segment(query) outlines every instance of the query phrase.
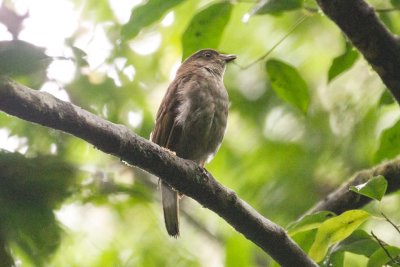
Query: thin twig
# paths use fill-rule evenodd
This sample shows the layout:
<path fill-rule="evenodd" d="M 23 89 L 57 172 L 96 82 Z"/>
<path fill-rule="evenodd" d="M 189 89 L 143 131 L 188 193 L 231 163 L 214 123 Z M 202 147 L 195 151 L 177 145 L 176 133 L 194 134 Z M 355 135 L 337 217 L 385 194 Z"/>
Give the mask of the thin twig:
<path fill-rule="evenodd" d="M 381 211 L 381 215 L 394 227 L 399 234 L 400 234 L 400 230 L 398 226 L 393 222 L 382 212 Z"/>
<path fill-rule="evenodd" d="M 277 43 L 273 45 L 273 47 L 269 50 L 262 56 L 246 66 L 240 66 L 239 65 L 240 69 L 244 70 L 249 68 L 255 64 L 263 60 L 271 54 L 287 37 L 297 29 L 300 25 L 302 23 L 309 17 L 305 15 L 303 15 L 292 27 Z"/>
<path fill-rule="evenodd" d="M 385 245 L 387 245 L 384 241 L 380 240 L 373 232 L 372 230 L 371 233 L 371 234 L 376 240 L 379 244 L 382 249 L 383 249 L 385 253 L 393 263 L 399 264 L 399 260 L 398 262 L 395 258 L 393 258 L 389 252 L 385 247 Z"/>

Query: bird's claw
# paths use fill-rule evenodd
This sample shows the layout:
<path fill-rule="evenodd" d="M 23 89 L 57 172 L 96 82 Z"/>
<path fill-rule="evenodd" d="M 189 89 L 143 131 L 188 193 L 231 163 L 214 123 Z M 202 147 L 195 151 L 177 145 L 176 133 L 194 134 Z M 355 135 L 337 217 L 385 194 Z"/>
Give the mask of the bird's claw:
<path fill-rule="evenodd" d="M 176 156 L 176 152 L 169 149 L 165 147 L 162 147 L 161 145 L 161 149 L 168 153 L 172 156 Z"/>

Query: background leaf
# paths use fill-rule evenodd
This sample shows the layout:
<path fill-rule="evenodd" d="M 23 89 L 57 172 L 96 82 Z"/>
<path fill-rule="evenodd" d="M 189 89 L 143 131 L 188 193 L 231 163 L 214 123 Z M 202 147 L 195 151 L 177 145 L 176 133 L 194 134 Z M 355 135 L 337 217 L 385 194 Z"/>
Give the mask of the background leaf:
<path fill-rule="evenodd" d="M 281 61 L 275 59 L 267 60 L 266 66 L 266 70 L 268 74 L 272 87 L 278 96 L 291 105 L 299 109 L 304 113 L 307 113 L 308 107 L 310 102 L 310 98 L 307 85 L 304 79 L 300 75 L 298 71 L 292 66 L 288 64 Z"/>
<path fill-rule="evenodd" d="M 200 49 L 209 48 L 218 48 L 224 30 L 229 20 L 232 9 L 232 4 L 228 2 L 220 2 L 222 3 L 213 4 L 202 10 L 194 16 L 185 31 L 182 37 L 183 59 L 184 59 Z"/>
<path fill-rule="evenodd" d="M 379 146 L 375 154 L 375 156 L 374 160 L 376 163 L 381 161 L 385 159 L 391 159 L 397 156 L 400 152 L 400 121 L 397 121 L 393 126 L 384 130 L 381 135 L 379 139 Z"/>
<path fill-rule="evenodd" d="M 266 14 L 273 14 L 283 12 L 290 11 L 302 8 L 303 4 L 303 0 L 288 0 L 284 1 L 278 0 L 263 0 L 258 3 L 250 13 L 251 14 L 261 15 Z"/>
<path fill-rule="evenodd" d="M 333 60 L 328 72 L 328 83 L 332 81 L 335 78 L 352 67 L 359 57 L 359 55 L 358 51 L 354 49 L 352 45 L 348 43 L 346 43 L 345 51 L 340 55 L 333 59 Z"/>
<path fill-rule="evenodd" d="M 181 0 L 149 0 L 144 4 L 139 6 L 133 9 L 130 17 L 129 22 L 123 25 L 121 34 L 124 38 L 126 40 L 134 38 L 140 31 L 143 28 L 150 25 L 158 20 L 169 10 L 183 1 Z"/>

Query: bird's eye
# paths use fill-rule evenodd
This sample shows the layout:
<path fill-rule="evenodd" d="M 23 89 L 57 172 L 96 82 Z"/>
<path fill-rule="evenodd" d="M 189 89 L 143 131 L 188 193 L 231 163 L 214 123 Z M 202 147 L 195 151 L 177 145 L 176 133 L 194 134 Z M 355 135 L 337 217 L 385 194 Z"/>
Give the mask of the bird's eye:
<path fill-rule="evenodd" d="M 211 57 L 211 53 L 207 52 L 204 54 L 205 57 L 210 58 Z"/>

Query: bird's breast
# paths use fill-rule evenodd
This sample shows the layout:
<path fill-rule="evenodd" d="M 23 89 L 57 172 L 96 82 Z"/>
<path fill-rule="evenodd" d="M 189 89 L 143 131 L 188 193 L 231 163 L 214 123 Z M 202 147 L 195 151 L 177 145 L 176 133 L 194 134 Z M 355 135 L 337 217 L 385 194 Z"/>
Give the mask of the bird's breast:
<path fill-rule="evenodd" d="M 196 80 L 197 86 L 193 86 L 194 90 L 185 90 L 181 103 L 178 109 L 177 123 L 181 124 L 182 130 L 180 151 L 182 156 L 195 161 L 205 161 L 211 155 L 215 153 L 219 146 L 225 133 L 228 111 L 228 95 L 221 79 L 216 79 L 214 76 L 200 81 Z"/>

